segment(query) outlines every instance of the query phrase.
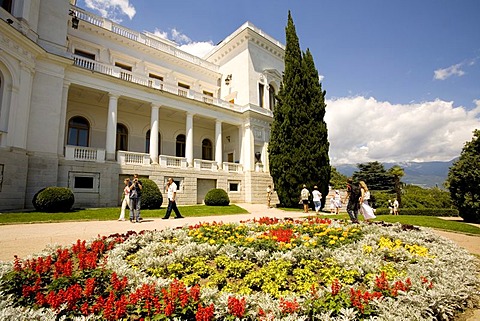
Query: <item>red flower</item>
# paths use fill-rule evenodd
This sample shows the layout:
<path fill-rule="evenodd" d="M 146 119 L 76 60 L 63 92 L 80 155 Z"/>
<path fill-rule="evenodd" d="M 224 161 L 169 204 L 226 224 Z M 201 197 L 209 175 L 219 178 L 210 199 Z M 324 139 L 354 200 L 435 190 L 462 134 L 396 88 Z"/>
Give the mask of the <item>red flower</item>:
<path fill-rule="evenodd" d="M 285 314 L 292 314 L 298 311 L 300 307 L 299 303 L 298 303 L 295 298 L 293 301 L 289 301 L 282 298 L 280 298 L 280 308 L 282 313 Z"/>
<path fill-rule="evenodd" d="M 244 316 L 245 310 L 246 302 L 245 298 L 239 299 L 235 297 L 230 296 L 228 299 L 228 309 L 229 313 L 238 318 L 242 318 Z"/>
<path fill-rule="evenodd" d="M 195 315 L 195 320 L 198 321 L 209 321 L 213 320 L 214 314 L 214 305 L 213 303 L 206 307 L 204 307 L 200 304 L 198 304 L 197 312 Z"/>

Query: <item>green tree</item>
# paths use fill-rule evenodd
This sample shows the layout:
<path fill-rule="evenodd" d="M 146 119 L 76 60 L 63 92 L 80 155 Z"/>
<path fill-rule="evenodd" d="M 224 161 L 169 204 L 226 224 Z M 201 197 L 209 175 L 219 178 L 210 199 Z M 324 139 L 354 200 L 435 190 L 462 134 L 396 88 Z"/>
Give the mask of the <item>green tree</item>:
<path fill-rule="evenodd" d="M 302 56 L 292 17 L 289 11 L 286 32 L 285 69 L 277 98 L 278 102 L 274 111 L 274 118 L 271 129 L 271 135 L 268 149 L 269 157 L 269 167 L 280 202 L 283 206 L 294 207 L 298 205 L 298 199 L 302 184 L 306 184 L 310 190 L 316 184 L 325 198 L 328 192 L 328 185 L 330 178 L 330 168 L 328 154 L 327 128 L 323 118 L 325 113 L 325 93 L 322 89 L 312 56 L 308 50 Z"/>
<path fill-rule="evenodd" d="M 354 172 L 352 176 L 354 181 L 358 182 L 363 180 L 368 186 L 369 190 L 389 190 L 393 189 L 394 185 L 393 179 L 391 174 L 387 172 L 382 164 L 376 161 L 360 164 L 356 164 L 359 170 Z"/>
<path fill-rule="evenodd" d="M 393 176 L 394 184 L 394 188 L 396 195 L 396 197 L 399 203 L 399 207 L 402 207 L 402 203 L 401 184 L 401 178 L 405 175 L 404 171 L 400 166 L 396 165 L 395 165 L 389 169 L 388 172 L 389 173 Z"/>
<path fill-rule="evenodd" d="M 341 173 L 337 171 L 335 167 L 331 166 L 330 185 L 333 189 L 341 189 L 345 188 L 347 179 L 347 176 L 342 174 Z"/>
<path fill-rule="evenodd" d="M 471 141 L 467 142 L 463 148 L 459 159 L 450 168 L 447 179 L 447 183 L 453 203 L 459 209 L 459 214 L 465 221 L 469 222 L 480 223 L 480 130 L 476 129 L 473 133 L 473 137 Z"/>

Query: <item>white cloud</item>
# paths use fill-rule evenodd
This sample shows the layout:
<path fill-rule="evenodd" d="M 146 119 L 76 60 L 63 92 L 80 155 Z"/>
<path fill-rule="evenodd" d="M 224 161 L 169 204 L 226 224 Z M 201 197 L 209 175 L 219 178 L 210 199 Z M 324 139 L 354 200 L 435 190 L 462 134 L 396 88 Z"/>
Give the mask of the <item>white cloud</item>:
<path fill-rule="evenodd" d="M 155 29 L 155 30 L 153 34 L 158 37 L 164 39 L 168 39 L 168 32 L 161 31 L 160 29 Z"/>
<path fill-rule="evenodd" d="M 455 75 L 460 77 L 464 75 L 465 73 L 464 71 L 459 68 L 461 68 L 463 64 L 461 62 L 460 64 L 456 64 L 446 68 L 442 69 L 438 69 L 434 71 L 434 79 L 439 80 L 444 80 L 450 77 Z"/>
<path fill-rule="evenodd" d="M 327 109 L 325 119 L 328 125 L 330 146 L 330 158 L 332 164 L 361 163 L 373 161 L 388 162 L 417 161 L 447 161 L 459 156 L 464 143 L 472 138 L 473 130 L 480 127 L 480 100 L 475 101 L 476 107 L 470 111 L 462 107 L 454 107 L 452 102 L 447 102 L 439 100 L 415 104 L 395 105 L 388 102 L 380 102 L 372 98 L 367 98 L 361 97 L 340 98 L 327 101 Z"/>
<path fill-rule="evenodd" d="M 171 31 L 172 40 L 180 44 L 187 44 L 192 42 L 192 41 L 189 37 L 175 29 L 176 28 L 172 28 Z"/>
<path fill-rule="evenodd" d="M 130 4 L 129 0 L 85 0 L 85 3 L 88 8 L 93 9 L 98 11 L 102 17 L 110 19 L 115 22 L 119 23 L 123 20 L 121 17 L 126 15 L 130 20 L 134 17 L 136 13 L 134 6 Z"/>
<path fill-rule="evenodd" d="M 154 34 L 155 35 L 161 38 L 173 41 L 178 44 L 179 49 L 198 57 L 203 57 L 215 47 L 212 41 L 200 42 L 195 42 L 191 40 L 188 36 L 180 32 L 177 29 L 173 28 L 169 32 L 160 30 L 161 29 L 155 29 Z"/>
<path fill-rule="evenodd" d="M 179 46 L 180 49 L 198 57 L 203 57 L 212 50 L 215 47 L 212 41 L 208 42 L 191 42 L 191 43 Z"/>
<path fill-rule="evenodd" d="M 459 63 L 446 68 L 444 68 L 438 69 L 434 71 L 434 79 L 437 80 L 444 80 L 453 76 L 457 76 L 460 77 L 466 74 L 466 73 L 463 69 L 474 66 L 479 58 L 480 57 L 476 57 L 474 58 L 465 60 Z"/>

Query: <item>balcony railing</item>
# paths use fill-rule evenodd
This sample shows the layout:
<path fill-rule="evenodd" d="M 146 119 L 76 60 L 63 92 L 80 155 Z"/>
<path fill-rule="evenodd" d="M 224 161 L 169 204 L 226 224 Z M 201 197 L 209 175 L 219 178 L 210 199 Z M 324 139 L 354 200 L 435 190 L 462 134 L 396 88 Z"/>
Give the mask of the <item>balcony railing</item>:
<path fill-rule="evenodd" d="M 215 105 L 224 108 L 241 112 L 245 110 L 243 107 L 200 93 L 193 91 L 193 90 L 166 83 L 158 79 L 148 77 L 120 68 L 120 67 L 103 63 L 77 55 L 73 55 L 74 63 L 77 66 L 111 76 L 122 79 L 129 82 L 134 83 L 174 94 L 180 96 Z"/>
<path fill-rule="evenodd" d="M 229 172 L 242 172 L 242 166 L 241 164 L 228 162 L 223 162 L 223 170 Z"/>
<path fill-rule="evenodd" d="M 92 148 L 88 147 L 76 146 L 67 145 L 65 148 L 65 159 L 70 160 L 82 161 L 101 162 L 105 162 L 105 150 L 103 149 Z"/>
<path fill-rule="evenodd" d="M 199 170 L 203 170 L 216 171 L 218 170 L 217 162 L 215 161 L 198 159 L 194 159 L 194 168 Z"/>
<path fill-rule="evenodd" d="M 124 165 L 150 165 L 150 155 L 145 153 L 132 152 L 126 151 L 117 151 L 117 160 L 119 164 Z"/>
<path fill-rule="evenodd" d="M 163 155 L 159 155 L 159 161 L 161 166 L 164 167 L 186 168 L 187 168 L 187 161 L 185 157 L 179 157 Z"/>
<path fill-rule="evenodd" d="M 124 37 L 169 54 L 189 62 L 216 72 L 220 68 L 216 65 L 179 49 L 172 43 L 172 44 L 158 40 L 145 33 L 141 33 L 122 26 L 110 20 L 100 17 L 75 6 L 72 6 L 71 9 L 79 19 L 110 31 Z"/>

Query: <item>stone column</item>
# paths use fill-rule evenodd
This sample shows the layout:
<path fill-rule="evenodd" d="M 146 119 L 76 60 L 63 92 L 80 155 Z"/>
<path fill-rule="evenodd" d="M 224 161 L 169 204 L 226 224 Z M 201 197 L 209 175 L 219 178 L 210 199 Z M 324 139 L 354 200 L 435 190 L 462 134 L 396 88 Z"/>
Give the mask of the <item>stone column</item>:
<path fill-rule="evenodd" d="M 193 118 L 194 114 L 189 112 L 187 112 L 186 119 L 186 145 L 185 156 L 187 161 L 188 167 L 192 167 L 194 166 L 193 159 Z"/>
<path fill-rule="evenodd" d="M 221 169 L 223 161 L 222 158 L 223 151 L 222 150 L 222 123 L 221 121 L 217 119 L 215 125 L 215 160 L 219 169 Z"/>
<path fill-rule="evenodd" d="M 106 160 L 115 160 L 116 147 L 117 125 L 117 108 L 119 95 L 115 94 L 109 93 L 109 101 L 107 122 L 106 145 Z"/>
<path fill-rule="evenodd" d="M 149 145 L 150 156 L 151 162 L 154 164 L 158 164 L 159 156 L 158 143 L 159 121 L 159 110 L 160 106 L 152 103 L 151 107 L 151 118 L 150 141 L 150 147 Z"/>
<path fill-rule="evenodd" d="M 253 170 L 253 165 L 252 167 L 253 159 L 253 153 L 254 143 L 253 136 L 250 123 L 248 123 L 243 125 L 243 137 L 242 141 L 243 161 L 243 167 L 245 171 L 249 171 Z"/>
<path fill-rule="evenodd" d="M 64 155 L 65 137 L 65 130 L 68 125 L 66 122 L 66 116 L 68 97 L 68 93 L 70 85 L 70 82 L 64 80 L 62 95 L 61 108 L 59 122 L 59 127 L 58 148 L 58 152 L 57 150 L 58 155 Z"/>
<path fill-rule="evenodd" d="M 262 153 L 261 160 L 263 164 L 263 171 L 265 172 L 269 172 L 268 155 L 268 142 L 264 142 L 263 148 L 262 149 Z"/>

